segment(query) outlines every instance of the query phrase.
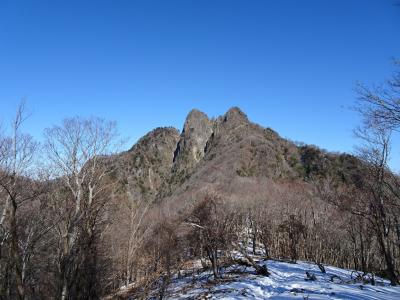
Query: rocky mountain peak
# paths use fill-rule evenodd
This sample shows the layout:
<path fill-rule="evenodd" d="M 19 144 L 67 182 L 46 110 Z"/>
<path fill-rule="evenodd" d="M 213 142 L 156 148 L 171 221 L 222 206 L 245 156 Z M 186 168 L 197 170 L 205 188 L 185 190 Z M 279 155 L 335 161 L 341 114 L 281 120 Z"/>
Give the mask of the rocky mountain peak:
<path fill-rule="evenodd" d="M 248 122 L 248 118 L 246 114 L 239 108 L 237 107 L 233 107 L 229 109 L 224 116 L 224 121 L 227 122 Z"/>
<path fill-rule="evenodd" d="M 204 151 L 208 140 L 212 134 L 213 130 L 213 123 L 206 114 L 198 110 L 194 109 L 187 116 L 184 126 L 174 157 L 174 168 L 175 172 L 179 172 L 183 171 L 189 174 L 194 167 L 204 156 Z"/>
<path fill-rule="evenodd" d="M 133 145 L 129 152 L 131 152 L 138 148 L 146 149 L 148 150 L 152 147 L 159 147 L 168 140 L 170 144 L 171 143 L 179 138 L 179 132 L 176 128 L 170 127 L 159 127 L 149 132 L 141 138 L 139 140 L 135 145 Z"/>
<path fill-rule="evenodd" d="M 246 115 L 238 107 L 233 107 L 222 116 L 215 119 L 210 120 L 206 114 L 198 110 L 192 110 L 188 115 L 181 132 L 171 127 L 155 129 L 140 139 L 132 149 L 113 158 L 110 164 L 114 165 L 115 175 L 119 180 L 123 189 L 138 198 L 153 199 L 193 191 L 198 187 L 198 183 L 209 183 L 226 185 L 237 180 L 260 178 L 302 178 L 316 172 L 322 173 L 336 165 L 340 165 L 334 156 L 328 159 L 321 159 L 321 151 L 297 146 L 289 141 L 284 140 L 276 133 L 270 129 L 266 129 L 249 121 Z M 352 169 L 358 169 L 348 159 L 340 158 Z M 347 175 L 350 181 L 357 176 L 352 174 Z"/>
<path fill-rule="evenodd" d="M 173 154 L 180 138 L 180 134 L 178 130 L 172 127 L 160 127 L 151 131 L 144 136 L 129 150 L 109 158 L 108 163 L 110 167 L 110 176 L 118 180 L 117 191 L 121 194 L 127 194 L 137 199 L 152 200 L 160 190 L 165 180 L 169 176 L 173 163 Z"/>
<path fill-rule="evenodd" d="M 189 113 L 186 119 L 184 124 L 183 133 L 181 134 L 187 134 L 191 132 L 192 131 L 198 132 L 204 129 L 204 127 L 207 127 L 210 122 L 208 116 L 204 113 L 196 109 L 192 109 Z"/>

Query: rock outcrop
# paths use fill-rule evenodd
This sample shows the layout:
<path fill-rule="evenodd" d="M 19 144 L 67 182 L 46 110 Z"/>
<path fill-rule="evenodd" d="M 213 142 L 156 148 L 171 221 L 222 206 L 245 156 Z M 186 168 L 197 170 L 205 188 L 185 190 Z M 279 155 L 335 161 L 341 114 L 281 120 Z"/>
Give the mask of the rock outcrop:
<path fill-rule="evenodd" d="M 191 174 L 197 165 L 204 157 L 207 143 L 213 132 L 213 123 L 205 113 L 194 109 L 187 116 L 181 136 L 174 155 L 174 163 L 172 171 L 174 175 L 183 178 Z"/>
<path fill-rule="evenodd" d="M 180 137 L 179 131 L 176 128 L 167 127 L 163 128 L 158 128 L 150 132 L 143 137 L 128 151 L 120 154 L 113 158 L 113 173 L 119 180 L 120 192 L 127 192 L 135 198 L 152 200 L 157 195 L 164 183 L 170 176 L 171 169 L 173 164 L 174 152 Z"/>

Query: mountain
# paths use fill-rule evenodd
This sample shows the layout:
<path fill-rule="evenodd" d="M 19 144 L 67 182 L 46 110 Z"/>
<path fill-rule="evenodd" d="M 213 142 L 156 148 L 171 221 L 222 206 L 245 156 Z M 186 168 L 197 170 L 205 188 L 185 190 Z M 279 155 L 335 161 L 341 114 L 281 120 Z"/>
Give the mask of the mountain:
<path fill-rule="evenodd" d="M 103 272 L 99 277 L 103 280 L 101 294 L 112 296 L 122 286 L 130 286 L 124 292 L 128 298 L 135 293 L 144 299 L 150 290 L 158 291 L 160 300 L 173 278 L 192 262 L 197 261 L 197 272 L 211 271 L 216 282 L 220 279 L 219 269 L 237 264 L 251 265 L 259 276 L 269 272 L 260 273 L 261 267 L 244 256 L 249 262 L 232 260 L 232 255 L 245 249 L 255 255 L 257 248 L 262 248 L 264 259 L 288 259 L 293 263 L 300 260 L 374 272 L 386 277 L 380 255 L 368 255 L 367 262 L 365 253 L 380 253 L 371 233 L 371 226 L 361 218 L 355 218 L 345 206 L 352 207 L 353 202 L 363 209 L 363 197 L 369 196 L 362 190 L 368 177 L 368 166 L 355 156 L 342 153 L 331 153 L 314 146 L 295 143 L 282 137 L 272 129 L 253 123 L 239 107 L 233 107 L 220 117 L 210 118 L 203 112 L 194 109 L 189 112 L 181 132 L 171 127 L 156 128 L 143 137 L 127 151 L 103 158 L 109 169 L 109 180 L 105 186 L 112 186 L 100 218 L 104 226 L 97 228 L 99 256 L 98 260 Z M 332 197 L 337 201 L 337 205 L 332 205 Z"/>
<path fill-rule="evenodd" d="M 200 191 L 209 188 L 232 193 L 245 181 L 247 186 L 253 182 L 258 186 L 261 179 L 308 181 L 312 178 L 328 175 L 342 182 L 361 185 L 362 178 L 360 174 L 362 166 L 359 160 L 351 155 L 329 153 L 314 146 L 300 145 L 279 136 L 277 132 L 269 128 L 265 128 L 250 121 L 246 114 L 237 107 L 233 107 L 221 116 L 211 120 L 205 113 L 195 109 L 189 112 L 181 133 L 176 129 L 170 127 L 158 128 L 145 135 L 130 150 L 115 156 L 111 160 L 113 175 L 118 178 L 120 192 L 126 192 L 138 199 L 149 201 L 161 201 L 166 198 L 184 197 L 188 199 Z"/>

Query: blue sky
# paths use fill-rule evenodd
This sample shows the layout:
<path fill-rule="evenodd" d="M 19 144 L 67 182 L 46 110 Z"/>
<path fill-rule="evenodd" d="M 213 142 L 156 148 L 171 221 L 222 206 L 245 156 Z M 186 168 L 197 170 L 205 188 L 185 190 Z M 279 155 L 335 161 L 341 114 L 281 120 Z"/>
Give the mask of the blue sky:
<path fill-rule="evenodd" d="M 0 0 L 0 119 L 7 123 L 20 99 L 25 97 L 32 115 L 26 123 L 26 130 L 40 140 L 44 129 L 69 116 L 98 116 L 117 121 L 122 135 L 130 138 L 129 146 L 148 131 L 158 126 L 173 126 L 180 129 L 189 110 L 196 107 L 211 116 L 223 114 L 230 106 L 239 106 L 246 112 L 251 120 L 274 129 L 284 137 L 317 145 L 328 150 L 352 152 L 356 142 L 351 131 L 359 122 L 357 115 L 350 109 L 356 97 L 354 89 L 357 80 L 369 84 L 381 82 L 394 70 L 391 59 L 400 57 L 400 7 L 395 0 L 243 1 L 236 0 L 124 1 L 118 0 L 74 1 L 40 0 L 34 1 Z M 400 144 L 396 141 L 393 153 L 392 168 L 400 170 Z"/>

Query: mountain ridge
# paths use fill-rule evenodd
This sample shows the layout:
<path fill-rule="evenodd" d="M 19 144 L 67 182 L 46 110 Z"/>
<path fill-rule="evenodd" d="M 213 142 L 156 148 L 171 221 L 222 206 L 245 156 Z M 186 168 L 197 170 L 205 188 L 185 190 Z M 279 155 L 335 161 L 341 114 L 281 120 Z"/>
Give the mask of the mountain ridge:
<path fill-rule="evenodd" d="M 148 201 L 160 201 L 164 198 L 182 195 L 186 192 L 193 194 L 203 186 L 220 186 L 227 185 L 241 178 L 266 178 L 278 180 L 295 180 L 306 181 L 315 176 L 324 176 L 330 172 L 336 178 L 356 184 L 360 178 L 352 174 L 361 167 L 359 160 L 353 156 L 345 153 L 339 154 L 323 151 L 314 146 L 300 145 L 283 138 L 276 132 L 270 128 L 265 128 L 250 121 L 246 114 L 238 107 L 232 107 L 224 114 L 215 118 L 210 118 L 203 112 L 197 109 L 192 109 L 188 114 L 181 131 L 172 127 L 159 127 L 149 132 L 127 151 L 117 155 L 113 159 L 114 176 L 118 176 L 121 190 Z"/>

